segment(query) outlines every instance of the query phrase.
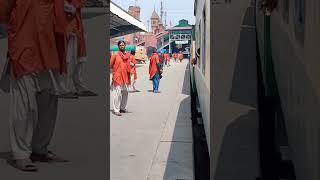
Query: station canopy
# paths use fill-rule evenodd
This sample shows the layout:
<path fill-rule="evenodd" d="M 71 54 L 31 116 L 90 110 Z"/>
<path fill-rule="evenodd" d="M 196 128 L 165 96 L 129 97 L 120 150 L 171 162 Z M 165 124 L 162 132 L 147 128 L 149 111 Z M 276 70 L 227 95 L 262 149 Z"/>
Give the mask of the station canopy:
<path fill-rule="evenodd" d="M 138 32 L 147 32 L 147 30 L 143 23 L 129 14 L 124 10 L 112 2 L 110 2 L 110 37 L 112 38 Z"/>

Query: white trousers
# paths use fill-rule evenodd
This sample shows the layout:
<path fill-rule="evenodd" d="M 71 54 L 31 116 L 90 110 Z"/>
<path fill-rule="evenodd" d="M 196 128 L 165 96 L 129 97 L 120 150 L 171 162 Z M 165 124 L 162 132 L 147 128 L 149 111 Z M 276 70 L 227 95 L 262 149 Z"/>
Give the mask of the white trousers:
<path fill-rule="evenodd" d="M 132 90 L 136 90 L 136 80 L 134 78 L 134 74 L 132 74 L 130 75 L 131 81 L 131 88 Z"/>
<path fill-rule="evenodd" d="M 9 121 L 10 139 L 12 154 L 14 159 L 20 159 L 29 158 L 31 153 L 47 153 L 48 149 L 47 148 L 53 135 L 58 111 L 58 98 L 50 92 L 50 76 L 41 75 L 28 75 L 30 76 L 25 76 L 19 79 L 16 79 L 11 76 L 10 91 L 11 100 L 10 105 L 10 116 Z M 43 83 L 47 81 L 47 84 Z"/>
<path fill-rule="evenodd" d="M 66 61 L 67 65 L 67 73 L 62 75 L 58 74 L 53 74 L 56 80 L 55 86 L 56 94 L 61 94 L 71 92 L 78 92 L 87 90 L 84 80 L 84 64 L 86 60 L 86 58 L 84 57 L 78 58 L 77 45 L 77 39 L 75 35 L 71 34 L 68 41 L 68 45 Z"/>
<path fill-rule="evenodd" d="M 125 110 L 127 105 L 128 97 L 128 90 L 126 85 L 121 85 L 123 86 L 118 86 L 114 87 L 113 85 L 113 108 L 114 112 L 120 112 L 120 110 Z"/>

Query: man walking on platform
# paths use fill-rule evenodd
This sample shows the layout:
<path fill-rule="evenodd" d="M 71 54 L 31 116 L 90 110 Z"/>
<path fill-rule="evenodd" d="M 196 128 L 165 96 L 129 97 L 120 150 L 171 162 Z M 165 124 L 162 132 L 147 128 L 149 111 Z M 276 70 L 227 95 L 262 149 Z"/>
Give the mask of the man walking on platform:
<path fill-rule="evenodd" d="M 153 92 L 156 93 L 160 93 L 159 88 L 160 79 L 162 78 L 162 71 L 160 63 L 159 56 L 155 50 L 150 59 L 149 70 L 150 80 L 152 80 L 153 84 Z"/>
<path fill-rule="evenodd" d="M 130 78 L 131 88 L 133 92 L 140 92 L 140 91 L 136 89 L 137 71 L 136 73 L 136 60 L 134 56 L 135 56 L 135 51 L 133 50 L 131 50 L 130 63 L 131 68 L 130 71 Z"/>
<path fill-rule="evenodd" d="M 178 55 L 178 58 L 181 63 L 183 59 L 183 55 L 181 51 L 180 51 Z"/>
<path fill-rule="evenodd" d="M 9 124 L 11 149 L 13 160 L 8 162 L 22 171 L 37 171 L 38 169 L 32 161 L 40 161 L 47 162 L 51 161 L 58 162 L 63 162 L 67 161 L 59 157 L 47 149 L 53 135 L 54 130 L 57 117 L 58 105 L 58 100 L 56 96 L 51 93 L 53 85 L 53 80 L 49 74 L 51 72 L 58 72 L 63 68 L 59 62 L 54 33 L 54 4 L 53 0 L 42 0 L 38 1 L 32 0 L 13 0 L 8 2 L 7 7 L 1 7 L 6 9 L 6 18 L 0 18 L 5 21 L 8 27 L 8 73 L 10 73 L 10 92 L 11 100 Z"/>
<path fill-rule="evenodd" d="M 128 90 L 127 86 L 131 83 L 130 82 L 128 74 L 128 63 L 130 60 L 130 55 L 129 53 L 125 53 L 125 45 L 126 45 L 124 41 L 119 41 L 118 44 L 119 50 L 117 53 L 113 54 L 110 60 L 110 67 L 112 70 L 112 78 L 113 100 L 113 113 L 118 116 L 121 116 L 121 113 L 126 113 L 126 107 L 128 99 Z"/>
<path fill-rule="evenodd" d="M 176 54 L 178 53 L 174 53 L 173 56 L 174 62 L 177 62 L 178 55 Z"/>

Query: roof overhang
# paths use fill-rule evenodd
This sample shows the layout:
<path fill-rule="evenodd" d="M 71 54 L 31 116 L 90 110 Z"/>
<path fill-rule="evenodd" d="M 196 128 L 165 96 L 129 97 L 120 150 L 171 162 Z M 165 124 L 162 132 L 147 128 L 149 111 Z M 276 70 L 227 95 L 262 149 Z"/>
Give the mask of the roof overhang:
<path fill-rule="evenodd" d="M 127 12 L 112 2 L 110 2 L 110 38 L 112 38 L 129 34 L 137 32 L 147 32 L 147 30 L 143 23 L 132 16 Z"/>

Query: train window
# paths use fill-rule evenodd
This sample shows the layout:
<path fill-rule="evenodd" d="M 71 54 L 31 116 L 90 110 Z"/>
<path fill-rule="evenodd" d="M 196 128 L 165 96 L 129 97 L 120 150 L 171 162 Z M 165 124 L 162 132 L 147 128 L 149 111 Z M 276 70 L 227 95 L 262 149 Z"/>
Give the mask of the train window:
<path fill-rule="evenodd" d="M 289 0 L 282 0 L 282 16 L 286 23 L 290 22 L 289 21 Z"/>
<path fill-rule="evenodd" d="M 302 44 L 304 43 L 304 39 L 305 17 L 305 0 L 295 0 L 295 6 L 294 17 L 295 35 L 297 40 Z"/>

